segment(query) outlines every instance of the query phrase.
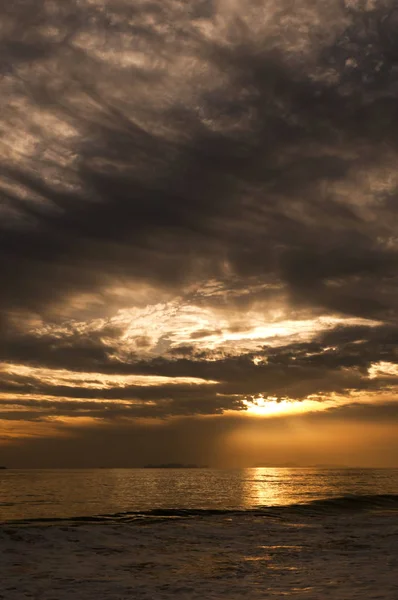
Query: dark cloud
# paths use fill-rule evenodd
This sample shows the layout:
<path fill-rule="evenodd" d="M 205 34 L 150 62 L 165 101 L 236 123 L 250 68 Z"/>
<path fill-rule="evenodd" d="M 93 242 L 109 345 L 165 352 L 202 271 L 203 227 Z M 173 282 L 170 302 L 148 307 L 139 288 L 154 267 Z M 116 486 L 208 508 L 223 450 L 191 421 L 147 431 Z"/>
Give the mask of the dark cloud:
<path fill-rule="evenodd" d="M 396 250 L 387 243 L 397 206 L 384 197 L 377 197 L 373 222 L 364 218 L 362 207 L 343 200 L 333 189 L 333 184 L 346 180 L 354 170 L 367 169 L 382 160 L 387 148 L 396 149 L 396 57 L 394 37 L 388 33 L 395 22 L 387 5 L 372 12 L 335 10 L 335 32 L 321 48 L 304 32 L 298 41 L 306 41 L 307 51 L 300 62 L 293 52 L 290 29 L 279 23 L 280 38 L 250 38 L 250 27 L 238 13 L 230 42 L 201 35 L 195 14 L 169 4 L 144 3 L 137 10 L 124 3 L 105 4 L 103 9 L 84 3 L 69 9 L 54 9 L 46 2 L 38 0 L 6 10 L 3 62 L 10 70 L 5 82 L 16 99 L 2 117 L 4 129 L 29 137 L 37 148 L 32 154 L 18 147 L 19 157 L 3 160 L 5 217 L 2 221 L 2 271 L 8 283 L 2 289 L 3 305 L 38 308 L 74 290 L 91 290 L 114 277 L 148 277 L 170 286 L 208 275 L 221 276 L 225 259 L 240 276 L 254 275 L 265 280 L 275 274 L 287 284 L 295 300 L 343 312 L 383 315 L 396 308 L 392 287 L 397 261 Z M 187 57 L 186 79 L 192 90 L 175 97 L 170 86 L 183 84 L 172 71 L 180 54 Z M 51 123 L 38 125 L 35 112 L 59 125 L 61 136 L 51 133 Z M 221 78 L 220 84 L 199 75 L 204 67 Z M 175 10 L 174 30 L 160 27 Z M 129 52 L 137 57 L 128 67 L 121 63 Z M 67 124 L 76 133 L 68 137 L 59 124 Z M 301 28 L 299 10 L 290 17 Z M 322 8 L 314 5 L 314 21 Z"/>
<path fill-rule="evenodd" d="M 235 398 L 218 398 L 213 394 L 208 394 L 204 392 L 199 396 L 185 391 L 184 397 L 177 393 L 171 398 L 158 400 L 159 393 L 155 393 L 149 404 L 145 391 L 137 396 L 144 397 L 144 401 L 132 403 L 99 402 L 83 400 L 80 399 L 92 396 L 82 393 L 77 403 L 72 400 L 74 394 L 69 394 L 69 400 L 40 400 L 32 399 L 26 396 L 4 401 L 0 400 L 0 419 L 12 421 L 47 421 L 49 417 L 87 417 L 91 419 L 100 419 L 108 422 L 123 419 L 164 419 L 170 417 L 213 415 L 223 414 L 225 410 L 243 410 L 242 404 Z M 110 393 L 109 397 L 114 399 L 114 394 Z M 121 394 L 122 398 L 127 395 Z M 156 404 L 153 399 L 157 399 Z"/>
<path fill-rule="evenodd" d="M 179 355 L 176 348 L 168 355 L 143 359 L 136 356 L 122 362 L 113 359 L 105 352 L 95 354 L 94 360 L 90 361 L 90 352 L 83 363 L 80 344 L 75 349 L 72 342 L 64 348 L 64 340 L 58 340 L 59 348 L 51 338 L 45 352 L 43 343 L 40 355 L 34 355 L 35 344 L 31 344 L 32 354 L 26 354 L 26 347 L 22 346 L 24 354 L 9 354 L 15 362 L 29 364 L 39 369 L 26 373 L 8 372 L 5 362 L 0 385 L 0 392 L 15 395 L 15 400 L 5 400 L 3 404 L 24 407 L 47 405 L 48 410 L 69 415 L 88 411 L 90 415 L 105 418 L 123 416 L 160 418 L 181 415 L 219 414 L 226 411 L 246 409 L 245 400 L 251 400 L 261 395 L 282 399 L 303 400 L 309 396 L 315 396 L 320 402 L 330 399 L 331 394 L 343 395 L 361 391 L 370 394 L 380 391 L 396 391 L 397 375 L 382 369 L 376 376 L 372 376 L 371 365 L 396 363 L 398 330 L 387 326 L 338 327 L 320 335 L 311 342 L 292 343 L 275 347 L 264 347 L 237 355 L 212 356 L 212 352 L 183 348 Z M 116 375 L 179 378 L 196 378 L 198 383 L 188 383 L 176 379 L 168 381 L 114 382 L 108 378 L 105 387 L 103 377 Z M 39 368 L 67 368 L 60 382 L 58 370 L 43 374 Z M 75 380 L 73 374 L 87 371 L 83 379 Z M 29 398 L 29 394 L 49 398 L 44 401 Z M 104 400 L 101 405 L 89 401 Z M 111 401 L 122 401 L 113 406 Z M 95 335 L 92 341 L 100 342 Z M 79 401 L 70 404 L 68 399 Z M 210 380 L 217 383 L 203 383 Z"/>
<path fill-rule="evenodd" d="M 396 363 L 398 279 L 397 208 L 398 53 L 397 12 L 392 1 L 379 1 L 372 9 L 332 0 L 269 3 L 267 20 L 258 2 L 243 2 L 235 8 L 224 2 L 200 2 L 193 7 L 174 2 L 74 2 L 55 4 L 47 0 L 9 2 L 1 8 L 0 153 L 0 328 L 0 357 L 2 362 L 87 373 L 200 378 L 219 382 L 211 385 L 133 385 L 101 387 L 45 381 L 38 375 L 2 375 L 0 391 L 15 396 L 16 411 L 7 399 L 1 419 L 36 420 L 42 416 L 86 414 L 101 418 L 211 415 L 244 408 L 243 400 L 261 394 L 302 400 L 312 394 L 323 396 L 392 389 L 396 381 L 391 373 L 369 378 L 369 367 L 377 362 Z M 159 356 L 152 356 L 150 336 L 137 334 L 134 347 L 120 354 L 121 327 L 103 323 L 97 329 L 81 327 L 81 318 L 108 312 L 112 288 L 131 286 L 131 305 L 138 303 L 140 285 L 153 286 L 154 304 L 164 293 L 201 306 L 232 307 L 243 314 L 249 305 L 287 298 L 293 319 L 301 311 L 376 319 L 377 326 L 342 326 L 314 336 L 313 341 L 245 349 L 236 353 L 172 344 L 166 334 L 158 342 Z M 189 344 L 222 334 L 222 327 L 202 324 L 190 336 Z M 229 333 L 245 331 L 240 324 L 230 326 Z M 58 399 L 41 404 L 40 395 Z"/>
<path fill-rule="evenodd" d="M 396 423 L 398 419 L 398 400 L 394 400 L 389 402 L 379 402 L 376 404 L 365 404 L 358 402 L 331 409 L 322 414 L 316 415 L 320 420 L 325 419 L 329 421 L 334 420 L 340 420 L 357 422 L 380 423 L 387 422 Z"/>

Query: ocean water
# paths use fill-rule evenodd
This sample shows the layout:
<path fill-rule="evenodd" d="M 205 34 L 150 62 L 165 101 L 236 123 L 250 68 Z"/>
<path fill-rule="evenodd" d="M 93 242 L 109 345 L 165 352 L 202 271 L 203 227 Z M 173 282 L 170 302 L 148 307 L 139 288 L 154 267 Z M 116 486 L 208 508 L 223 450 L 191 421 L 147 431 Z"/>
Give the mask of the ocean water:
<path fill-rule="evenodd" d="M 398 494 L 398 469 L 330 469 L 308 468 L 250 468 L 229 470 L 205 469 L 92 469 L 66 470 L 0 470 L 0 522 L 19 520 L 89 517 L 125 513 L 138 514 L 162 511 L 171 515 L 180 511 L 237 511 L 279 507 L 332 501 L 336 505 L 352 505 L 356 502 L 361 506 L 365 502 L 394 501 L 394 496 Z"/>
<path fill-rule="evenodd" d="M 363 469 L 261 469 L 232 470 L 162 469 L 0 471 L 0 598 L 11 600 L 38 598 L 42 600 L 132 600 L 242 600 L 287 599 L 308 600 L 398 600 L 398 471 Z"/>

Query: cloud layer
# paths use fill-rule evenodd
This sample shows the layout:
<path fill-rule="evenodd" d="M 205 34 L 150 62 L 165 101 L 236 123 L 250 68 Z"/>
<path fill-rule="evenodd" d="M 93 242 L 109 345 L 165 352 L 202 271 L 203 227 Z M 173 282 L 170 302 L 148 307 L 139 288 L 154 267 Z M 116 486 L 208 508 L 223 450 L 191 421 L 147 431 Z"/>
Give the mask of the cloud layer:
<path fill-rule="evenodd" d="M 91 0 L 56 3 L 47 0 L 16 1 L 1 8 L 0 117 L 0 327 L 0 418 L 6 421 L 44 421 L 85 417 L 104 421 L 243 413 L 260 399 L 352 404 L 394 400 L 397 380 L 397 265 L 398 13 L 392 0 L 370 2 L 326 0 L 306 1 L 207 0 L 202 2 Z"/>

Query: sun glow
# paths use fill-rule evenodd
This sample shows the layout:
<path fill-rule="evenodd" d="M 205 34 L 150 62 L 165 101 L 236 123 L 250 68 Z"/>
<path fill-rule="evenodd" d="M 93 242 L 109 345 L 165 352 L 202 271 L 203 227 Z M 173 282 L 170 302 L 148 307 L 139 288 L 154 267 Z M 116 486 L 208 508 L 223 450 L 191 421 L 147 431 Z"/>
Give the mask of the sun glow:
<path fill-rule="evenodd" d="M 259 397 L 249 400 L 244 401 L 247 408 L 247 414 L 267 417 L 295 415 L 310 412 L 321 411 L 331 407 L 331 402 L 320 402 L 316 400 L 306 399 L 301 401 L 288 399 L 279 399 L 275 397 L 267 397 L 259 396 Z"/>

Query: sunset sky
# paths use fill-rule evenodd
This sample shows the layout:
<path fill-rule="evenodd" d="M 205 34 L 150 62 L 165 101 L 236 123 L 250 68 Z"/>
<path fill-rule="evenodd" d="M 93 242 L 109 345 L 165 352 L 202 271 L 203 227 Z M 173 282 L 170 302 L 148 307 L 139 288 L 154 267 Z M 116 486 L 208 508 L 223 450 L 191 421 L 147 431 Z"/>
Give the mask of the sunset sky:
<path fill-rule="evenodd" d="M 393 0 L 32 0 L 12 0 L 0 7 L 0 464 L 18 467 L 140 466 L 150 462 L 178 461 L 230 467 L 266 464 L 398 466 L 398 167 L 398 10 Z"/>

